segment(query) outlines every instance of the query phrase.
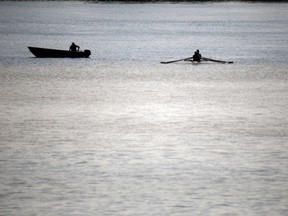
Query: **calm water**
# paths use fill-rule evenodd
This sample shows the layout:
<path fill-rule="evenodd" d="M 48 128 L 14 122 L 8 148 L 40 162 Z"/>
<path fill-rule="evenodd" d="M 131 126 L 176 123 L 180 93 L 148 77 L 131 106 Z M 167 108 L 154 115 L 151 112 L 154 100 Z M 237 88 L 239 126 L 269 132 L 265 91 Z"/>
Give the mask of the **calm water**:
<path fill-rule="evenodd" d="M 288 4 L 209 3 L 205 4 L 97 4 L 74 2 L 0 2 L 0 174 L 0 215 L 10 216 L 19 215 L 90 215 L 109 216 L 113 215 L 182 216 L 244 216 L 286 216 L 288 212 L 288 140 L 288 117 L 287 113 L 288 89 Z M 73 40 L 82 49 L 90 49 L 92 54 L 90 59 L 35 59 L 26 46 L 34 46 L 67 49 Z M 162 65 L 158 62 L 192 56 L 195 49 L 199 49 L 205 57 L 226 60 L 233 60 L 234 64 L 205 63 L 196 66 L 186 62 Z"/>

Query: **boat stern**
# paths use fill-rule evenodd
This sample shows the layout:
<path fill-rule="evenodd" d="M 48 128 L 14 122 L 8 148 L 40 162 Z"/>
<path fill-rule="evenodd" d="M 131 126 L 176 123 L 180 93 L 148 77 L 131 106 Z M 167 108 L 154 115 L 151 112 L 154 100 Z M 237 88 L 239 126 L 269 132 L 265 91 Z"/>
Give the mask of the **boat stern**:
<path fill-rule="evenodd" d="M 87 59 L 91 54 L 91 51 L 89 50 L 84 50 L 84 54 Z"/>

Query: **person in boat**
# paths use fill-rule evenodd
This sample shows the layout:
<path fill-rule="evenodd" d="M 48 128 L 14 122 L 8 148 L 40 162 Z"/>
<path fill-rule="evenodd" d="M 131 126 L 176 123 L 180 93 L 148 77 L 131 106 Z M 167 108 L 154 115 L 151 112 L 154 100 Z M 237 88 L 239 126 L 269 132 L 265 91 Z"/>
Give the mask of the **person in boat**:
<path fill-rule="evenodd" d="M 70 51 L 74 52 L 79 51 L 79 49 L 80 47 L 73 42 L 72 43 L 69 50 Z"/>
<path fill-rule="evenodd" d="M 201 60 L 202 55 L 200 53 L 198 49 L 194 52 L 193 58 L 192 56 L 193 61 L 200 62 Z"/>

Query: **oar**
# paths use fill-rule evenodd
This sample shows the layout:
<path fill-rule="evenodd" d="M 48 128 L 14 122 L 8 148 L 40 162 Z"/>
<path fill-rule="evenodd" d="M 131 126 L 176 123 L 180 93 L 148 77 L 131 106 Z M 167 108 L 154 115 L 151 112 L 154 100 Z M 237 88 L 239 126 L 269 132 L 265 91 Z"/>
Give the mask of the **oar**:
<path fill-rule="evenodd" d="M 208 61 L 216 62 L 221 63 L 226 63 L 230 64 L 234 62 L 232 61 L 224 61 L 212 59 L 204 57 L 201 57 L 201 60 Z"/>
<path fill-rule="evenodd" d="M 175 60 L 164 62 L 159 62 L 162 64 L 167 64 L 181 61 L 187 60 L 192 58 L 194 57 L 189 57 L 187 58 L 186 58 Z"/>

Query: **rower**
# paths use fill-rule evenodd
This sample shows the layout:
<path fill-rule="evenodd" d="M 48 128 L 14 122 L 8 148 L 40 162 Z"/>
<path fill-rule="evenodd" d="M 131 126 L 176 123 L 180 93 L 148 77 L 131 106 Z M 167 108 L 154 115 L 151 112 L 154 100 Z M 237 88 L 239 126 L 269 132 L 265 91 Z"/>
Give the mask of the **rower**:
<path fill-rule="evenodd" d="M 202 57 L 198 49 L 194 52 L 193 58 L 192 56 L 193 60 L 193 61 L 200 62 L 201 61 L 201 57 Z"/>

